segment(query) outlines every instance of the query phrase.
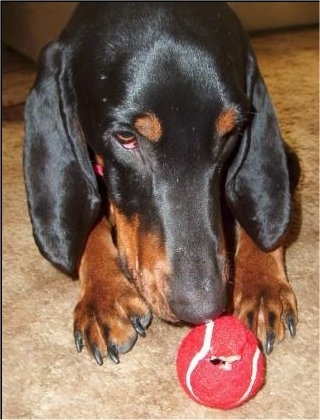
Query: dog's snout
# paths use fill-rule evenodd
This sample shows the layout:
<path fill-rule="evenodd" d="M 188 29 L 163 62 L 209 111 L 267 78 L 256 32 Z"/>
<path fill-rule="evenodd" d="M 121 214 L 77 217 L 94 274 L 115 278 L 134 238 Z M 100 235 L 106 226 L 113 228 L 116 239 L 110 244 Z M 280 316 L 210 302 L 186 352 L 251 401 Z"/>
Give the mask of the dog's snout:
<path fill-rule="evenodd" d="M 225 288 L 223 286 L 219 287 L 211 288 L 211 290 L 201 289 L 185 291 L 181 290 L 173 291 L 169 298 L 169 304 L 172 311 L 179 320 L 192 324 L 201 324 L 217 317 L 225 310 L 226 304 L 226 293 Z"/>

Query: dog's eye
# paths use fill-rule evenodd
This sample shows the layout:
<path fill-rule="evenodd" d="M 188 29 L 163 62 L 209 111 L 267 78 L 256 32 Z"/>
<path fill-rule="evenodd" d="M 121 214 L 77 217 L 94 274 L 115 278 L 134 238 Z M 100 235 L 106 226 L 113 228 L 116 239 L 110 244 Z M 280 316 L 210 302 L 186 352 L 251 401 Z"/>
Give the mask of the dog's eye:
<path fill-rule="evenodd" d="M 129 131 L 119 131 L 114 134 L 114 136 L 121 144 L 125 149 L 133 149 L 137 147 L 137 140 L 136 135 Z"/>

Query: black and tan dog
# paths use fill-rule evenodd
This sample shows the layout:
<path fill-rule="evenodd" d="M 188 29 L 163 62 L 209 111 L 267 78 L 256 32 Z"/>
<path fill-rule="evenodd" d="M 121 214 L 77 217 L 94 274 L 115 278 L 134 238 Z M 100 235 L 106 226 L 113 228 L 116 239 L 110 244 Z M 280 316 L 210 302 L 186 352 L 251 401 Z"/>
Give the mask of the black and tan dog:
<path fill-rule="evenodd" d="M 81 296 L 74 313 L 74 334 L 78 352 L 86 345 L 100 365 L 107 352 L 114 362 L 134 345 L 138 335 L 143 335 L 151 320 L 151 312 L 169 322 L 202 323 L 221 314 L 227 306 L 227 284 L 233 283 L 233 310 L 265 343 L 267 353 L 271 352 L 275 341 L 284 338 L 285 327 L 294 336 L 297 322 L 296 299 L 286 277 L 283 260 L 283 242 L 290 222 L 291 198 L 287 156 L 273 107 L 247 38 L 235 15 L 227 5 L 219 2 L 200 3 L 88 2 L 80 6 L 58 40 L 45 48 L 41 56 L 37 80 L 28 98 L 25 114 L 26 132 L 24 151 L 24 167 L 29 209 L 35 238 L 42 255 L 67 273 L 78 272 L 81 282 Z M 236 228 L 234 254 L 230 245 L 230 220 Z M 101 176 L 94 173 L 95 164 L 104 172 Z"/>

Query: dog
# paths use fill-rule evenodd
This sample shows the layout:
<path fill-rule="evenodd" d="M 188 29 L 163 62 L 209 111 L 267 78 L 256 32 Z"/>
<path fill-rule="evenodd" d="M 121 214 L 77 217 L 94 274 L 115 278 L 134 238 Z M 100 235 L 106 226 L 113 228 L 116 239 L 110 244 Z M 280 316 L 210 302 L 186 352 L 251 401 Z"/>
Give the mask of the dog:
<path fill-rule="evenodd" d="M 77 9 L 58 39 L 45 47 L 41 53 L 36 81 L 27 99 L 25 113 L 24 171 L 28 205 L 35 241 L 44 257 L 66 273 L 79 276 L 82 291 L 74 312 L 74 338 L 78 353 L 86 346 L 100 366 L 107 354 L 116 364 L 121 360 L 119 355 L 130 351 L 139 336 L 145 336 L 153 315 L 171 323 L 201 324 L 231 310 L 259 337 L 268 355 L 276 342 L 283 340 L 286 328 L 292 337 L 296 334 L 297 302 L 284 268 L 283 244 L 290 225 L 292 185 L 289 175 L 289 163 L 295 160 L 283 141 L 273 106 L 247 36 L 235 14 L 225 2 L 84 2 Z"/>

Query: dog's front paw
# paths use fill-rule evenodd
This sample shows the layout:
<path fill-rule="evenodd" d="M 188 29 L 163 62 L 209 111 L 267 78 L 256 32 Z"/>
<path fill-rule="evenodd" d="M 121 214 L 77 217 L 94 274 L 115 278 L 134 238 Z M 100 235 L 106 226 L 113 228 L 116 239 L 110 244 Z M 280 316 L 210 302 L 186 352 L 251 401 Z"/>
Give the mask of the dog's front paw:
<path fill-rule="evenodd" d="M 297 315 L 297 307 L 295 295 L 289 283 L 284 279 L 275 276 L 267 272 L 254 271 L 248 270 L 238 271 L 234 293 L 234 309 L 235 315 L 245 323 L 258 337 L 264 345 L 266 353 L 270 354 L 274 348 L 274 343 L 282 341 L 285 335 L 285 329 L 288 329 L 291 337 L 294 337 L 296 333 Z"/>
<path fill-rule="evenodd" d="M 119 363 L 119 353 L 127 353 L 136 342 L 138 335 L 145 337 L 145 331 L 151 322 L 152 316 L 150 311 L 146 304 L 143 302 L 134 288 L 125 278 L 120 277 L 111 283 L 103 282 L 95 282 L 95 287 L 87 288 L 74 310 L 74 334 L 75 344 L 78 352 L 81 352 L 85 344 L 99 365 L 103 365 L 103 358 L 107 353 L 113 362 Z M 112 284 L 112 288 L 106 286 Z"/>

